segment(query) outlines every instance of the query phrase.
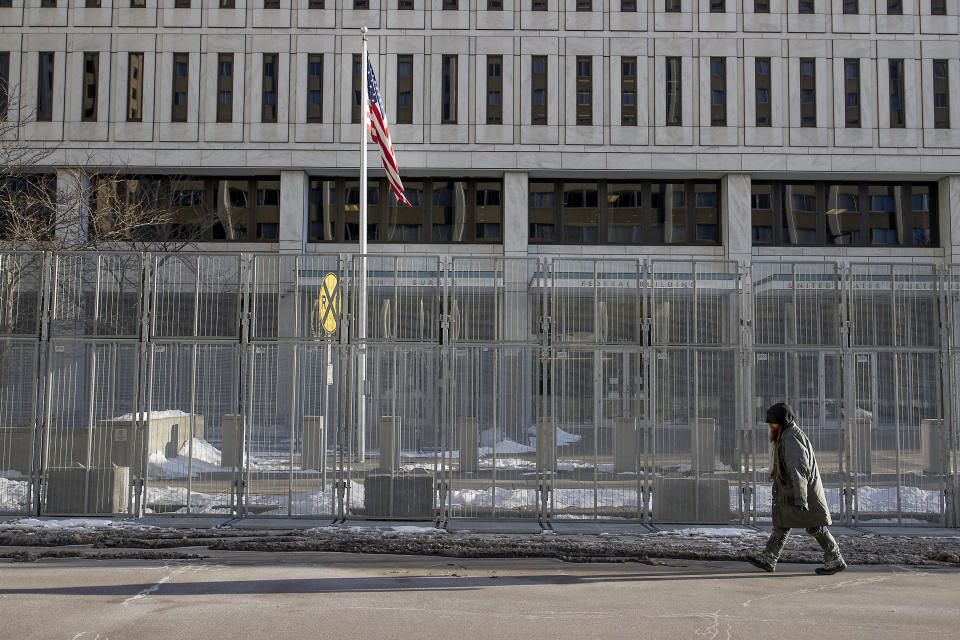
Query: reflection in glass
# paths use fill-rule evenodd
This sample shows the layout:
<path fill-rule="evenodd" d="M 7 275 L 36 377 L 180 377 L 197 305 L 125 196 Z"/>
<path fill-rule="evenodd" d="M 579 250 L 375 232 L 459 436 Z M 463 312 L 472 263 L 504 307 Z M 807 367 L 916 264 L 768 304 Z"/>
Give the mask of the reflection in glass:
<path fill-rule="evenodd" d="M 826 218 L 826 225 L 827 243 L 839 245 L 857 244 L 861 241 L 860 234 L 860 222 L 861 216 L 859 185 L 830 185 L 828 191 Z"/>
<path fill-rule="evenodd" d="M 919 246 L 932 246 L 932 212 L 930 188 L 923 186 L 912 186 L 911 205 L 913 235 L 913 244 Z"/>
<path fill-rule="evenodd" d="M 438 181 L 433 183 L 432 196 L 432 227 L 431 238 L 433 242 L 463 242 L 465 223 L 466 195 L 464 182 L 450 182 Z"/>
<path fill-rule="evenodd" d="M 784 220 L 785 224 L 783 241 L 788 244 L 815 244 L 817 239 L 817 222 L 816 189 L 815 185 L 806 185 L 786 184 L 784 188 Z"/>
<path fill-rule="evenodd" d="M 501 239 L 502 209 L 502 184 L 498 182 L 479 182 L 476 187 L 476 207 L 475 238 L 479 241 Z"/>
<path fill-rule="evenodd" d="M 395 242 L 420 242 L 424 239 L 422 232 L 424 219 L 423 192 L 424 186 L 423 182 L 413 182 L 405 185 L 404 194 L 412 206 L 399 205 L 394 198 L 390 198 L 389 208 L 388 240 Z"/>
<path fill-rule="evenodd" d="M 652 224 L 652 242 L 677 243 L 683 243 L 687 241 L 687 220 L 686 185 L 682 183 L 675 184 L 667 183 L 656 183 L 651 186 L 651 208 L 654 214 L 654 220 Z"/>
<path fill-rule="evenodd" d="M 530 225 L 529 236 L 531 241 L 553 241 L 555 237 L 556 211 L 554 183 L 541 183 L 531 182 L 529 186 L 528 204 Z"/>
<path fill-rule="evenodd" d="M 359 208 L 360 192 L 359 181 L 350 181 L 345 183 L 344 192 L 344 216 L 345 224 L 344 229 L 344 242 L 359 242 Z M 379 234 L 379 197 L 380 191 L 379 184 L 375 182 L 368 182 L 367 193 L 367 214 L 368 222 L 367 237 L 368 241 L 377 241 Z M 331 203 L 334 198 L 331 194 Z"/>
<path fill-rule="evenodd" d="M 902 191 L 900 186 L 869 186 L 868 195 L 870 240 L 871 244 L 897 244 L 902 236 L 903 222 Z"/>
<path fill-rule="evenodd" d="M 771 244 L 773 240 L 773 212 L 772 208 L 773 198 L 773 185 L 765 185 L 753 183 L 752 188 L 751 200 L 752 222 L 752 239 L 754 244 Z"/>

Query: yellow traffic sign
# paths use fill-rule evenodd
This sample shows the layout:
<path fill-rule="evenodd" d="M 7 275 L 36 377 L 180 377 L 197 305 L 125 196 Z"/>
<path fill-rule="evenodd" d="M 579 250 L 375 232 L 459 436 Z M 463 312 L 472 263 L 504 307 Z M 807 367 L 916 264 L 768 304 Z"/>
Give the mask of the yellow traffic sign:
<path fill-rule="evenodd" d="M 317 310 L 321 325 L 326 332 L 331 334 L 337 331 L 342 311 L 342 293 L 337 275 L 331 272 L 326 274 L 323 278 L 320 295 L 317 302 Z"/>

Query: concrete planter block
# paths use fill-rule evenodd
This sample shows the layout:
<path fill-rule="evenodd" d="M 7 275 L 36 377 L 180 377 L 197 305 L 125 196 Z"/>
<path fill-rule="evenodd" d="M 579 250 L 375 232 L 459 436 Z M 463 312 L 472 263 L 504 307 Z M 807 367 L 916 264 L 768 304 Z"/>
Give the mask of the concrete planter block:
<path fill-rule="evenodd" d="M 396 473 L 400 468 L 401 416 L 381 416 L 379 425 L 380 445 L 380 454 L 378 470 L 389 473 Z"/>
<path fill-rule="evenodd" d="M 653 484 L 653 516 L 656 521 L 663 522 L 726 522 L 730 520 L 729 483 L 726 479 L 710 477 L 690 478 L 673 478 L 655 477 Z"/>
<path fill-rule="evenodd" d="M 459 467 L 461 472 L 477 472 L 479 469 L 479 426 L 477 418 L 461 418 L 458 423 L 459 437 Z"/>
<path fill-rule="evenodd" d="M 920 426 L 922 470 L 924 474 L 933 475 L 947 474 L 949 467 L 948 440 L 947 433 L 942 419 L 923 419 Z"/>
<path fill-rule="evenodd" d="M 541 472 L 552 471 L 556 469 L 556 428 L 554 422 L 548 419 L 538 419 L 536 426 L 536 463 L 537 471 Z"/>
<path fill-rule="evenodd" d="M 130 482 L 130 468 L 112 465 L 104 467 L 86 467 L 52 468 L 48 470 L 46 477 L 46 513 L 82 514 L 86 513 L 107 514 L 122 513 L 127 511 L 127 500 Z"/>
<path fill-rule="evenodd" d="M 35 431 L 33 426 L 20 426 L 0 429 L 0 469 L 15 471 L 27 476 L 32 472 L 34 452 L 34 439 Z"/>
<path fill-rule="evenodd" d="M 435 514 L 433 479 L 431 475 L 406 475 L 372 474 L 366 477 L 364 491 L 364 504 L 367 516 L 373 517 L 396 518 L 432 519 Z"/>
<path fill-rule="evenodd" d="M 326 460 L 326 436 L 323 416 L 303 416 L 302 422 L 301 460 L 301 468 L 323 471 Z"/>
<path fill-rule="evenodd" d="M 638 448 L 637 450 L 638 440 L 637 418 L 614 418 L 614 438 L 615 442 L 614 455 L 614 469 L 615 473 L 637 472 Z"/>
<path fill-rule="evenodd" d="M 140 425 L 143 432 L 142 441 L 146 443 L 146 456 L 161 455 L 167 458 L 176 457 L 181 449 L 190 439 L 192 426 L 192 437 L 204 439 L 204 421 L 201 415 L 183 415 L 172 417 L 153 417 Z M 98 421 L 94 433 L 94 450 L 108 455 L 109 460 L 91 460 L 92 465 L 113 463 L 113 465 L 135 467 L 134 459 L 139 455 L 134 450 L 132 441 L 137 434 L 135 421 L 110 419 Z"/>

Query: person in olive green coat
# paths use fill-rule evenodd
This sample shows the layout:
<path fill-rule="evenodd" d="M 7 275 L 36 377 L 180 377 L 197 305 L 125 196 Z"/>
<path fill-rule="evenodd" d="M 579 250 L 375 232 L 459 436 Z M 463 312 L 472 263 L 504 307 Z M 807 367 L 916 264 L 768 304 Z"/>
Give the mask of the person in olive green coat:
<path fill-rule="evenodd" d="M 845 570 L 846 566 L 835 540 L 827 528 L 832 523 L 813 448 L 808 438 L 797 425 L 791 407 L 785 403 L 778 403 L 769 408 L 766 415 L 766 421 L 770 429 L 770 439 L 773 444 L 773 459 L 771 477 L 773 485 L 773 504 L 772 509 L 773 531 L 763 552 L 758 555 L 746 556 L 750 563 L 768 572 L 773 572 L 792 528 L 803 528 L 818 541 L 824 552 L 824 566 L 816 569 L 816 574 L 829 575 Z"/>

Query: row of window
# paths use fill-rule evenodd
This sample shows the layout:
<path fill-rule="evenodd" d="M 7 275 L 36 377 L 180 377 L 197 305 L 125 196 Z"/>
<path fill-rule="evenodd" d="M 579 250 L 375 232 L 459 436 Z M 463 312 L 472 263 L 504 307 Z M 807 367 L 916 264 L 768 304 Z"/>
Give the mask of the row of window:
<path fill-rule="evenodd" d="M 529 240 L 530 244 L 720 245 L 719 183 L 715 181 L 620 180 L 616 181 L 532 180 L 528 184 Z M 752 239 L 753 245 L 856 246 L 937 246 L 937 185 L 929 183 L 827 182 L 753 182 L 751 195 Z M 274 241 L 279 237 L 280 183 L 278 176 L 248 177 L 201 177 L 133 176 L 120 179 L 93 180 L 89 193 L 92 233 L 114 230 L 114 211 L 166 212 L 160 225 L 136 229 L 142 238 L 211 241 Z M 503 241 L 503 182 L 497 179 L 436 178 L 407 180 L 405 194 L 414 206 L 398 207 L 385 179 L 372 179 L 368 184 L 368 241 L 383 243 L 499 243 Z M 307 241 L 353 243 L 359 240 L 359 181 L 347 178 L 314 178 L 309 181 Z M 6 179 L 0 190 L 26 194 L 38 188 L 54 194 L 57 185 L 50 174 L 37 181 Z M 57 201 L 52 197 L 22 200 L 35 204 Z M 16 198 L 4 197 L 5 206 L 20 206 Z M 0 237 L 4 237 L 4 212 L 0 206 Z M 53 213 L 38 211 L 37 215 L 49 217 Z"/>
<path fill-rule="evenodd" d="M 591 12 L 602 7 L 602 3 L 591 0 L 576 0 L 575 12 Z M 886 0 L 886 15 L 904 15 L 904 0 Z M 930 15 L 947 15 L 947 0 L 929 0 Z M 442 11 L 469 10 L 468 2 L 464 2 L 462 8 L 459 0 L 442 0 Z M 860 0 L 843 0 L 842 10 L 843 14 L 858 14 L 860 10 Z M 815 14 L 815 0 L 799 0 L 797 9 L 800 14 Z M 619 0 L 619 11 L 625 13 L 638 11 L 638 0 Z M 727 0 L 710 0 L 709 13 L 727 13 Z M 753 13 L 770 13 L 771 0 L 753 0 Z M 529 11 L 549 11 L 549 0 L 530 0 Z M 668 13 L 681 12 L 681 0 L 664 0 L 664 11 Z M 504 11 L 503 0 L 486 0 L 484 8 L 488 11 Z M 352 9 L 357 10 L 370 10 L 370 0 L 352 0 Z M 397 10 L 415 10 L 415 0 L 398 0 Z M 280 0 L 262 0 L 262 9 L 281 9 Z M 308 8 L 313 9 L 327 9 L 327 0 L 309 0 Z M 190 9 L 194 0 L 174 0 L 174 9 Z M 236 9 L 236 0 L 217 0 L 220 9 Z M 45 8 L 57 8 L 59 0 L 40 0 L 40 7 Z M 146 0 L 129 0 L 129 8 L 147 8 Z M 102 0 L 84 0 L 84 7 L 89 8 L 101 8 Z M 13 7 L 13 0 L 0 0 L 0 7 Z"/>
<path fill-rule="evenodd" d="M 935 223 L 936 201 L 936 185 L 921 183 L 881 183 L 771 182 L 753 182 L 752 187 L 752 236 L 754 245 L 809 245 L 813 246 L 850 245 L 870 246 L 879 245 L 933 246 L 938 243 Z"/>
<path fill-rule="evenodd" d="M 591 126 L 594 121 L 594 57 L 575 56 L 575 104 L 577 125 Z M 861 60 L 843 59 L 844 120 L 838 127 L 857 128 L 862 127 L 862 93 Z M 414 122 L 414 55 L 396 56 L 395 121 L 400 125 Z M 728 57 L 709 58 L 710 126 L 727 127 L 728 80 Z M 772 127 L 772 66 L 768 56 L 754 58 L 754 121 L 748 126 Z M 259 121 L 270 123 L 278 120 L 279 53 L 262 53 Z M 459 55 L 441 55 L 441 124 L 455 124 L 461 119 L 458 93 Z M 548 102 L 548 56 L 531 56 L 530 95 L 530 124 L 549 125 Z M 666 126 L 683 126 L 682 57 L 665 57 L 664 91 Z M 638 83 L 637 56 L 625 56 L 620 58 L 620 125 L 637 126 Z M 324 54 L 308 54 L 306 70 L 306 122 L 324 122 Z M 237 53 L 217 53 L 216 122 L 232 122 L 234 109 L 234 58 Z M 190 53 L 173 53 L 170 122 L 187 122 L 188 116 Z M 817 127 L 817 67 L 815 58 L 799 58 L 800 127 Z M 504 99 L 503 55 L 487 55 L 486 60 L 486 124 L 502 124 Z M 886 70 L 889 92 L 889 127 L 904 128 L 907 121 L 904 59 L 887 59 Z M 932 128 L 950 128 L 949 65 L 946 59 L 933 59 L 931 97 L 933 108 Z M 100 61 L 103 52 L 83 53 L 83 71 L 81 121 L 98 121 Z M 128 57 L 126 120 L 134 123 L 143 121 L 144 52 L 129 52 Z M 36 118 L 40 122 L 53 119 L 54 71 L 54 52 L 39 52 Z M 360 55 L 353 55 L 351 123 L 360 123 L 363 79 Z M 0 88 L 6 88 L 10 72 L 10 53 L 0 51 Z M 5 90 L 0 90 L 0 118 L 6 115 L 8 99 Z"/>

